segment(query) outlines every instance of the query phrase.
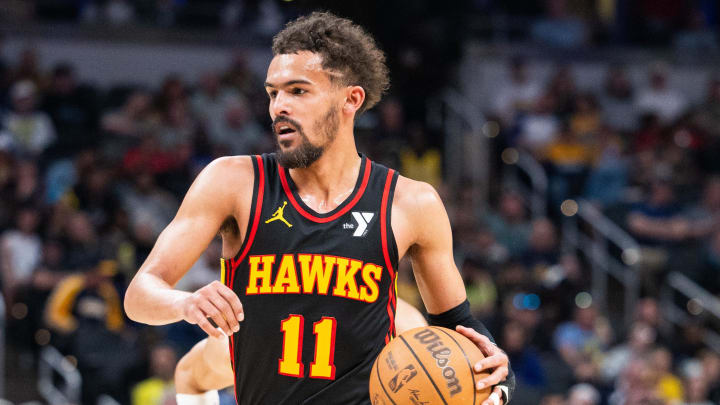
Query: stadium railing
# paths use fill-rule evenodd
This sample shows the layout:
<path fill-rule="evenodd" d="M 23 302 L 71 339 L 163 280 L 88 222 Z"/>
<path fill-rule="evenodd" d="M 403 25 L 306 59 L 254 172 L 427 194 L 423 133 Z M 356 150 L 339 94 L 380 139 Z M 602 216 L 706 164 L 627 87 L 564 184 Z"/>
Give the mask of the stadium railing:
<path fill-rule="evenodd" d="M 81 391 L 82 378 L 77 368 L 54 347 L 48 345 L 41 349 L 38 368 L 38 391 L 48 404 L 54 405 L 79 404 Z M 58 375 L 64 384 L 56 385 L 57 379 L 54 377 Z"/>
<path fill-rule="evenodd" d="M 720 300 L 707 291 L 687 276 L 677 271 L 673 271 L 669 274 L 661 292 L 661 309 L 666 319 L 675 325 L 681 326 L 692 320 L 690 314 L 700 316 L 702 320 L 713 322 L 716 328 L 720 325 Z M 703 327 L 703 342 L 715 351 L 720 353 L 720 334 L 709 327 Z M 678 303 L 686 303 L 685 310 Z"/>
<path fill-rule="evenodd" d="M 621 284 L 623 288 L 623 298 L 621 310 L 623 319 L 626 325 L 631 322 L 640 291 L 639 275 L 636 266 L 640 261 L 641 250 L 639 245 L 634 238 L 606 216 L 590 202 L 579 198 L 577 201 L 569 200 L 571 207 L 563 207 L 562 236 L 563 246 L 578 253 L 587 260 L 591 270 L 591 286 L 593 303 L 604 312 L 608 312 L 608 283 L 611 277 Z"/>

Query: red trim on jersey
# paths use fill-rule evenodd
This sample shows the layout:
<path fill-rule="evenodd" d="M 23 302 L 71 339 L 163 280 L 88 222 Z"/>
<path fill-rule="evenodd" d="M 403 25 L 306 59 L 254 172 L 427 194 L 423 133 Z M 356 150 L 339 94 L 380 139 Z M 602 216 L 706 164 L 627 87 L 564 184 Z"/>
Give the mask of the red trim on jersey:
<path fill-rule="evenodd" d="M 371 162 L 365 160 L 365 168 L 362 181 L 360 186 L 352 200 L 344 207 L 341 210 L 329 217 L 318 217 L 310 213 L 303 209 L 295 198 L 288 184 L 287 176 L 285 173 L 285 168 L 279 165 L 279 173 L 282 186 L 289 200 L 296 210 L 304 217 L 312 221 L 320 223 L 326 223 L 334 220 L 347 213 L 361 198 L 367 186 L 369 180 L 371 169 Z"/>
<path fill-rule="evenodd" d="M 395 312 L 396 308 L 395 289 L 395 278 L 396 274 L 391 261 L 388 247 L 387 214 L 389 195 L 390 189 L 395 171 L 390 169 L 387 176 L 382 198 L 381 209 L 381 238 L 383 254 L 390 278 L 389 294 L 387 310 L 390 321 L 389 331 L 386 337 L 386 344 L 395 334 Z"/>
<path fill-rule="evenodd" d="M 247 242 L 244 249 L 238 258 L 231 260 L 232 268 L 229 287 L 232 288 L 234 284 L 234 280 L 235 272 L 238 266 L 244 259 L 251 247 L 255 237 L 261 214 L 264 191 L 264 184 L 265 180 L 264 167 L 262 157 L 258 155 L 256 158 L 258 165 L 259 184 L 254 216 L 253 221 Z"/>
<path fill-rule="evenodd" d="M 230 351 L 231 361 L 231 365 L 233 373 L 234 379 L 234 387 L 233 392 L 235 397 L 236 403 L 237 404 L 238 403 L 237 396 L 237 391 L 236 380 L 237 382 L 234 354 L 234 335 L 231 335 L 229 341 Z"/>

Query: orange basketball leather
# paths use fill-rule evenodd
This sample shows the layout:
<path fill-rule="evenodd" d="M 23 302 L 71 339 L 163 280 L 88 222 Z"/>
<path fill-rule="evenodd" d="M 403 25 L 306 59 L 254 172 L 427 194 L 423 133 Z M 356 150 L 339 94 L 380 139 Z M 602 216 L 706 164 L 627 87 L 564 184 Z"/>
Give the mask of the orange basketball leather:
<path fill-rule="evenodd" d="M 487 374 L 475 374 L 471 368 L 484 357 L 479 348 L 467 338 L 457 332 L 441 327 L 428 326 L 409 330 L 394 339 L 384 348 L 376 360 L 372 370 L 369 385 L 372 405 L 391 405 L 448 404 L 480 404 L 490 393 L 490 387 L 478 392 L 474 389 L 476 381 Z"/>

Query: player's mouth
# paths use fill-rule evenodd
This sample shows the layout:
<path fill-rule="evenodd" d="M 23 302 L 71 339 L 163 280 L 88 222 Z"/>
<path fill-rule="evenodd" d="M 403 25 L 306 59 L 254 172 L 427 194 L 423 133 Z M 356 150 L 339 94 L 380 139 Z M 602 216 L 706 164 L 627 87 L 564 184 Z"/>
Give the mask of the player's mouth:
<path fill-rule="evenodd" d="M 273 128 L 275 133 L 278 137 L 278 141 L 288 141 L 293 138 L 293 136 L 298 132 L 294 125 L 290 124 L 286 122 L 281 122 L 276 124 L 275 124 Z"/>

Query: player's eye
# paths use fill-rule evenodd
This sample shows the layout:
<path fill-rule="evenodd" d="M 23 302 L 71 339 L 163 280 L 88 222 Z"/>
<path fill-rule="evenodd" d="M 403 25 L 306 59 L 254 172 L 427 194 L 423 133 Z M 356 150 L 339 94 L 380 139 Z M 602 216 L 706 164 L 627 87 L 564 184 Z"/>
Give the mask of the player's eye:
<path fill-rule="evenodd" d="M 303 89 L 299 88 L 294 88 L 293 87 L 292 94 L 297 95 L 301 95 L 306 93 L 307 91 Z"/>
<path fill-rule="evenodd" d="M 270 99 L 274 99 L 276 97 L 277 93 L 277 91 L 276 90 L 272 90 L 268 92 L 268 95 Z"/>

